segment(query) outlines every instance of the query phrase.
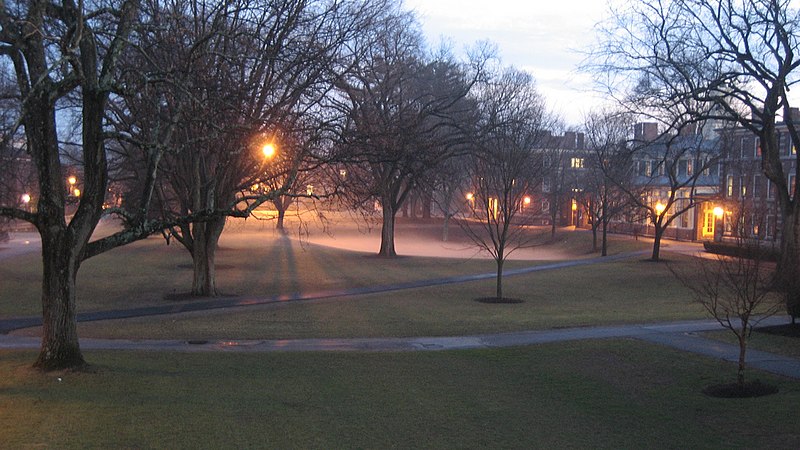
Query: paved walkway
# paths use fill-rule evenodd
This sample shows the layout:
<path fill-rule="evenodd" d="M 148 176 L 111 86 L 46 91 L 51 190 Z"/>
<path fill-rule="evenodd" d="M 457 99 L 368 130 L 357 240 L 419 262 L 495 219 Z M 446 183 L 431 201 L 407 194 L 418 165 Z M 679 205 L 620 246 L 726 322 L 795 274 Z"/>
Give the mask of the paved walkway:
<path fill-rule="evenodd" d="M 703 338 L 696 333 L 721 329 L 718 322 L 707 320 L 666 323 L 574 328 L 465 336 L 443 337 L 263 340 L 226 340 L 216 341 L 95 339 L 87 338 L 81 339 L 81 348 L 92 350 L 131 350 L 192 352 L 225 351 L 252 352 L 306 351 L 432 351 L 523 346 L 555 342 L 594 339 L 621 338 L 637 339 L 732 362 L 738 362 L 738 346 Z M 276 303 L 329 299 L 339 297 L 449 284 L 493 278 L 495 273 L 488 273 L 419 281 L 390 285 L 258 298 L 236 297 L 214 299 L 189 303 L 82 313 L 78 317 L 79 322 L 107 320 Z M 0 349 L 39 349 L 40 338 L 9 335 L 12 330 L 41 325 L 41 317 L 0 318 Z M 747 361 L 750 367 L 793 378 L 800 379 L 800 360 L 749 349 Z M 506 271 L 506 276 L 579 266 L 630 258 L 649 253 L 645 251 L 619 255 L 553 263 Z M 35 242 L 31 249 L 27 243 L 18 242 L 16 252 L 0 253 L 0 258 L 16 256 L 36 249 Z M 761 325 L 766 326 L 786 324 L 790 319 L 784 316 L 767 318 Z M 670 249 L 681 252 L 695 252 L 696 246 Z"/>
<path fill-rule="evenodd" d="M 704 320 L 666 323 L 597 327 L 584 327 L 536 331 L 448 337 L 381 338 L 262 340 L 200 340 L 196 341 L 174 340 L 80 339 L 83 350 L 123 350 L 189 352 L 259 352 L 356 351 L 383 352 L 398 351 L 436 351 L 525 346 L 557 342 L 594 339 L 627 338 L 637 339 L 734 363 L 738 362 L 738 346 L 704 338 L 695 333 L 720 330 L 720 325 L 713 321 Z M 756 350 L 748 350 L 747 361 L 749 367 L 800 380 L 800 360 Z M 41 344 L 39 338 L 4 335 L 0 337 L 0 349 L 38 349 Z M 765 320 L 762 325 L 781 325 L 789 322 L 788 317 L 772 317 Z"/>

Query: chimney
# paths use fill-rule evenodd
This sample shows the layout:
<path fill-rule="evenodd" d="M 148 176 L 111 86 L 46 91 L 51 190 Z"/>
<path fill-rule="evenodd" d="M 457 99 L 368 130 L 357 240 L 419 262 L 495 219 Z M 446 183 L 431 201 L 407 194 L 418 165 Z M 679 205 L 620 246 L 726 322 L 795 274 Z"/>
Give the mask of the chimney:
<path fill-rule="evenodd" d="M 800 122 L 800 108 L 793 107 L 791 108 L 790 109 L 790 116 L 792 123 L 796 123 Z M 786 122 L 786 120 L 783 121 Z"/>
<path fill-rule="evenodd" d="M 692 123 L 690 124 L 686 124 L 682 127 L 680 128 L 679 135 L 684 136 L 692 136 L 697 134 L 697 125 L 696 123 Z"/>
<path fill-rule="evenodd" d="M 563 138 L 562 143 L 564 149 L 575 149 L 576 139 L 576 133 L 572 131 L 566 131 Z"/>
<path fill-rule="evenodd" d="M 654 141 L 658 136 L 658 123 L 638 123 L 634 125 L 634 140 L 639 141 L 647 142 Z"/>

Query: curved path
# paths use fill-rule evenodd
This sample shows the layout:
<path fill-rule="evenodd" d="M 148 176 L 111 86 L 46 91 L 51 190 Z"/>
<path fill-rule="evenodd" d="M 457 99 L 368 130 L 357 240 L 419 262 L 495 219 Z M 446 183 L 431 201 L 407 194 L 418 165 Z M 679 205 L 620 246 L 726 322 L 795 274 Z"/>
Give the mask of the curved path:
<path fill-rule="evenodd" d="M 192 341 L 180 340 L 168 340 L 80 339 L 83 349 L 98 350 L 104 349 L 117 350 L 175 351 L 191 352 L 216 351 L 270 352 L 283 351 L 432 351 L 520 346 L 564 341 L 613 338 L 633 338 L 732 362 L 738 362 L 738 346 L 699 337 L 696 333 L 720 330 L 720 325 L 716 321 L 701 320 L 666 323 L 574 328 L 465 336 L 443 337 L 320 339 Z M 78 315 L 78 322 L 117 319 L 286 302 L 308 301 L 466 282 L 493 278 L 496 273 L 484 273 L 379 286 L 254 298 L 250 297 L 228 297 L 188 303 L 82 313 Z M 9 331 L 41 325 L 41 317 L 0 318 L 0 349 L 39 349 L 40 338 L 9 335 Z M 755 350 L 748 350 L 748 366 L 800 380 L 800 360 Z M 600 263 L 630 258 L 650 253 L 644 251 L 604 257 L 552 263 L 505 271 L 503 275 L 508 276 Z M 761 323 L 765 326 L 787 324 L 789 317 L 771 317 Z M 9 252 L 0 256 L 11 257 L 31 250 L 30 247 L 19 252 Z"/>

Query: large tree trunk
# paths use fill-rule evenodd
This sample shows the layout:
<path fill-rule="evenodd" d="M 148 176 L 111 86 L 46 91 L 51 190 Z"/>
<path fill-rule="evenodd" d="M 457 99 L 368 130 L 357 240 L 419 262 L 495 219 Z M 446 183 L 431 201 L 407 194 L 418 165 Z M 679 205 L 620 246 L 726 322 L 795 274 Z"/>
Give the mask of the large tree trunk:
<path fill-rule="evenodd" d="M 655 223 L 654 240 L 652 253 L 651 260 L 656 262 L 660 261 L 660 251 L 661 241 L 664 231 L 665 227 L 662 226 Z"/>
<path fill-rule="evenodd" d="M 601 256 L 607 256 L 608 245 L 607 244 L 608 239 L 607 238 L 607 234 L 608 224 L 609 220 L 604 216 L 602 222 L 602 233 L 601 252 Z"/>
<path fill-rule="evenodd" d="M 276 208 L 278 214 L 276 226 L 276 229 L 281 232 L 285 231 L 285 227 L 284 225 L 286 212 L 291 205 L 292 200 L 290 197 L 284 198 L 284 196 L 279 196 L 276 200 L 272 201 Z"/>
<path fill-rule="evenodd" d="M 193 260 L 193 274 L 192 295 L 199 296 L 214 296 L 218 294 L 215 281 L 215 258 L 218 242 L 224 228 L 225 222 L 225 217 L 218 217 L 207 222 L 197 223 L 193 225 L 194 237 L 192 256 Z"/>
<path fill-rule="evenodd" d="M 782 233 L 781 248 L 781 258 L 779 262 L 779 266 L 776 272 L 781 279 L 779 281 L 783 288 L 785 293 L 787 312 L 793 319 L 800 317 L 800 247 L 797 246 L 800 241 L 800 209 L 792 207 L 789 213 L 784 215 L 784 221 Z"/>
<path fill-rule="evenodd" d="M 86 365 L 79 346 L 77 330 L 76 311 L 76 277 L 80 262 L 70 249 L 70 244 L 63 229 L 56 231 L 46 228 L 41 231 L 43 263 L 42 299 L 43 324 L 41 350 L 34 366 L 44 371 L 79 368 Z"/>
<path fill-rule="evenodd" d="M 389 257 L 393 257 L 398 256 L 395 249 L 394 236 L 396 212 L 392 206 L 390 201 L 382 200 L 382 212 L 383 218 L 381 234 L 381 245 L 379 253 L 380 256 Z"/>

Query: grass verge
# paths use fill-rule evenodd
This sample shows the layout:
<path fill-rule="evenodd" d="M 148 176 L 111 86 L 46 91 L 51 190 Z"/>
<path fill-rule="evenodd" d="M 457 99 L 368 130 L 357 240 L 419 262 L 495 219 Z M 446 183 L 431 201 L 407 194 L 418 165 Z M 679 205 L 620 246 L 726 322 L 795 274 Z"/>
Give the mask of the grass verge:
<path fill-rule="evenodd" d="M 329 337 L 369 337 L 458 335 L 607 324 L 637 323 L 704 318 L 703 310 L 691 302 L 688 292 L 674 278 L 665 265 L 637 260 L 629 260 L 534 273 L 505 278 L 505 296 L 524 300 L 515 304 L 486 304 L 475 300 L 494 294 L 494 280 L 488 280 L 318 301 L 258 306 L 176 315 L 146 317 L 112 321 L 83 323 L 79 325 L 80 336 L 88 337 L 183 339 L 275 339 Z M 36 334 L 39 330 L 31 329 L 27 333 Z"/>
<path fill-rule="evenodd" d="M 761 374 L 762 380 L 780 387 L 778 395 L 746 400 L 709 398 L 700 392 L 707 385 L 729 381 L 736 375 L 732 365 L 636 341 L 612 340 L 553 344 L 497 350 L 403 353 L 203 354 L 140 352 L 86 352 L 98 372 L 41 375 L 28 369 L 33 353 L 18 351 L 0 351 L 0 417 L 0 432 L 7 448 L 51 447 L 68 448 L 501 448 L 791 448 L 799 438 L 795 417 L 800 388 L 796 382 Z"/>

